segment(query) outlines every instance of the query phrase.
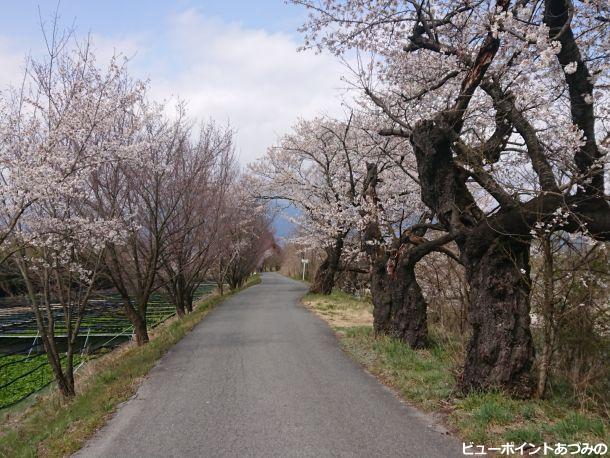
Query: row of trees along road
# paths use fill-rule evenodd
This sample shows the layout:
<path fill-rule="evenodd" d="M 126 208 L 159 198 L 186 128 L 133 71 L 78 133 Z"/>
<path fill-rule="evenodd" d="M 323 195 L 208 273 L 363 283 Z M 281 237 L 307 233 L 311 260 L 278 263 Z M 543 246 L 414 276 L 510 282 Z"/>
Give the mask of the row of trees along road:
<path fill-rule="evenodd" d="M 544 394 L 547 367 L 558 345 L 557 305 L 572 293 L 561 296 L 552 260 L 564 262 L 570 249 L 577 247 L 584 260 L 603 259 L 604 242 L 610 240 L 610 207 L 605 189 L 610 133 L 609 105 L 610 15 L 607 2 L 555 0 L 519 1 L 339 1 L 293 0 L 310 12 L 301 30 L 305 35 L 303 47 L 332 52 L 348 63 L 355 98 L 344 119 L 319 118 L 300 122 L 254 166 L 261 197 L 287 200 L 300 209 L 298 245 L 320 247 L 326 255 L 311 287 L 316 292 L 330 294 L 338 273 L 368 272 L 374 311 L 374 331 L 394 335 L 416 348 L 428 345 L 427 301 L 416 272 L 424 258 L 458 264 L 466 291 L 469 340 L 459 382 L 461 391 L 500 388 L 520 396 L 531 396 L 536 386 L 534 374 L 535 353 L 530 320 L 531 299 L 535 300 L 544 330 L 538 393 Z M 593 293 L 579 310 L 592 310 Z M 545 274 L 532 277 L 532 267 Z"/>
<path fill-rule="evenodd" d="M 146 83 L 129 77 L 124 59 L 114 58 L 103 68 L 98 65 L 89 42 L 77 42 L 71 34 L 59 32 L 55 24 L 45 36 L 48 52 L 46 59 L 28 61 L 21 86 L 3 92 L 0 100 L 1 248 L 3 265 L 18 268 L 36 320 L 38 330 L 61 394 L 69 397 L 75 394 L 73 362 L 77 336 L 92 293 L 102 285 L 111 285 L 120 295 L 125 313 L 132 324 L 138 345 L 149 342 L 146 312 L 151 293 L 159 291 L 173 303 L 180 317 L 193 310 L 193 291 L 201 281 L 211 279 L 222 285 L 228 282 L 233 289 L 241 285 L 255 268 L 272 239 L 265 208 L 249 197 L 233 154 L 233 131 L 210 122 L 199 125 L 190 120 L 180 103 L 173 113 L 167 106 L 149 101 Z M 59 328 L 67 351 L 60 350 Z"/>

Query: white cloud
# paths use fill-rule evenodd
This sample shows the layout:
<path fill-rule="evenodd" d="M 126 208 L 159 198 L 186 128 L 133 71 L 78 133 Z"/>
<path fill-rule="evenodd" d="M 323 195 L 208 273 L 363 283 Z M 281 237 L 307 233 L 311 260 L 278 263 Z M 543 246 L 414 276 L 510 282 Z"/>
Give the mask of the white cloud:
<path fill-rule="evenodd" d="M 0 35 L 0 90 L 6 90 L 9 86 L 17 87 L 21 84 L 28 59 L 44 60 L 48 58 L 42 35 L 38 37 L 32 37 L 33 47 L 25 49 L 16 41 Z M 129 58 L 138 58 L 147 51 L 145 37 L 141 36 L 107 36 L 99 34 L 91 34 L 91 41 L 92 47 L 95 53 L 97 63 L 101 68 L 105 68 L 113 56 L 120 55 Z M 76 35 L 74 39 L 81 43 L 86 37 Z"/>
<path fill-rule="evenodd" d="M 345 68 L 332 56 L 296 51 L 298 44 L 292 36 L 282 33 L 271 33 L 264 30 L 246 28 L 237 23 L 227 23 L 220 20 L 206 17 L 196 10 L 189 10 L 171 18 L 170 24 L 168 56 L 155 65 L 163 76 L 150 75 L 153 93 L 160 98 L 177 96 L 186 101 L 189 110 L 193 115 L 203 119 L 211 117 L 221 122 L 229 121 L 238 130 L 237 145 L 241 163 L 245 163 L 261 156 L 277 137 L 288 130 L 298 117 L 309 117 L 322 113 L 335 114 L 341 111 L 340 90 L 343 84 L 339 79 Z M 159 67 L 175 65 L 175 69 Z"/>
<path fill-rule="evenodd" d="M 135 77 L 150 78 L 151 96 L 160 100 L 178 98 L 186 102 L 190 115 L 202 120 L 211 118 L 221 123 L 229 122 L 237 131 L 237 151 L 243 164 L 263 155 L 268 147 L 274 143 L 279 135 L 285 134 L 299 117 L 312 117 L 319 114 L 337 115 L 342 112 L 341 99 L 345 84 L 339 78 L 346 70 L 334 56 L 309 52 L 297 52 L 299 41 L 292 35 L 245 27 L 241 24 L 205 16 L 200 10 L 190 9 L 173 16 L 153 30 L 139 31 L 117 35 L 105 34 L 103 30 L 95 30 L 91 37 L 99 66 L 105 66 L 113 54 L 121 54 L 133 59 L 129 67 Z M 27 50 L 18 48 L 16 44 L 0 36 L 0 88 L 10 84 L 19 84 Z M 36 58 L 45 53 L 41 37 L 32 53 Z"/>

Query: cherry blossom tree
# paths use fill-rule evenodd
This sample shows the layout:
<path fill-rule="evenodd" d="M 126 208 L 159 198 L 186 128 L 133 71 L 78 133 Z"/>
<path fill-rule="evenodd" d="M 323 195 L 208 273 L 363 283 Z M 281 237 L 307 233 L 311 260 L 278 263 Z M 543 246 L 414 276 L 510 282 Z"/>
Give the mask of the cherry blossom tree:
<path fill-rule="evenodd" d="M 242 286 L 251 274 L 255 272 L 261 266 L 264 259 L 265 252 L 275 244 L 266 203 L 253 196 L 251 191 L 252 179 L 247 175 L 240 175 L 232 186 L 223 207 L 221 226 L 217 243 L 220 252 L 216 259 L 213 269 L 217 284 L 222 294 L 225 283 L 233 290 Z"/>
<path fill-rule="evenodd" d="M 5 256 L 15 263 L 21 274 L 41 339 L 60 391 L 65 397 L 74 396 L 74 353 L 82 319 L 99 272 L 102 259 L 107 243 L 120 243 L 124 235 L 114 219 L 101 218 L 86 207 L 88 183 L 94 173 L 108 161 L 129 157 L 132 151 L 123 147 L 122 133 L 112 130 L 118 114 L 129 111 L 142 95 L 143 85 L 124 86 L 126 68 L 113 58 L 105 70 L 99 70 L 88 42 L 74 43 L 70 34 L 59 35 L 54 27 L 49 36 L 45 35 L 49 53 L 46 59 L 29 61 L 21 88 L 10 90 L 1 101 L 3 114 L 0 143 L 3 197 L 0 202 L 0 218 L 3 224 L 0 239 Z M 65 359 L 61 353 L 57 339 L 59 333 L 66 342 Z"/>
<path fill-rule="evenodd" d="M 293 133 L 283 138 L 253 169 L 263 181 L 263 195 L 293 201 L 301 211 L 299 222 L 299 236 L 293 240 L 309 247 L 316 246 L 324 248 L 327 255 L 317 272 L 312 291 L 330 294 L 337 272 L 349 270 L 370 273 L 372 298 L 374 307 L 374 326 L 376 333 L 393 335 L 417 348 L 425 345 L 427 338 L 426 303 L 415 277 L 415 266 L 421 258 L 432 251 L 443 251 L 456 258 L 444 245 L 453 239 L 449 236 L 433 241 L 422 238 L 428 229 L 444 230 L 441 225 L 429 223 L 420 199 L 415 161 L 408 140 L 379 136 L 375 118 L 363 113 L 351 113 L 345 122 L 324 118 L 300 123 Z M 367 270 L 354 265 L 362 264 L 363 254 L 367 254 L 370 266 Z"/>
<path fill-rule="evenodd" d="M 170 223 L 177 214 L 181 197 L 188 190 L 183 187 L 173 194 L 166 192 L 166 187 L 171 186 L 172 174 L 172 161 L 188 143 L 189 131 L 183 108 L 178 107 L 175 119 L 164 116 L 162 106 L 142 100 L 137 110 L 120 117 L 115 127 L 119 132 L 130 132 L 124 140 L 127 147 L 140 149 L 136 160 L 106 163 L 91 179 L 91 206 L 98 216 L 119 221 L 127 236 L 125 243 L 108 245 L 104 260 L 105 272 L 122 298 L 124 312 L 133 325 L 137 343 L 141 345 L 149 341 L 146 313 L 151 294 L 159 288 L 159 273 L 161 253 L 167 242 Z"/>
<path fill-rule="evenodd" d="M 500 388 L 529 397 L 534 385 L 531 371 L 534 360 L 534 347 L 530 330 L 530 243 L 538 227 L 552 222 L 551 229 L 586 234 L 597 240 L 610 240 L 610 208 L 604 186 L 604 170 L 609 142 L 608 121 L 609 10 L 607 2 L 555 0 L 521 1 L 376 1 L 371 2 L 294 0 L 312 13 L 304 26 L 305 44 L 341 54 L 354 49 L 375 54 L 370 65 L 357 69 L 357 82 L 373 110 L 382 112 L 387 124 L 379 134 L 409 139 L 415 154 L 421 197 L 435 219 L 457 244 L 471 293 L 469 317 L 472 332 L 460 385 L 463 390 Z"/>
<path fill-rule="evenodd" d="M 202 124 L 197 136 L 182 104 L 178 104 L 175 115 L 167 114 L 165 106 L 148 100 L 146 83 L 132 79 L 127 72 L 127 61 L 114 56 L 105 68 L 97 63 L 89 41 L 78 42 L 71 32 L 59 32 L 57 13 L 48 29 L 42 25 L 48 55 L 44 59 L 28 61 L 22 84 L 0 95 L 0 262 L 12 264 L 21 275 L 43 346 L 61 394 L 68 398 L 75 394 L 74 368 L 77 341 L 90 298 L 104 280 L 110 280 L 122 299 L 124 312 L 133 325 L 135 340 L 140 345 L 149 341 L 146 312 L 152 292 L 163 289 L 175 304 L 179 315 L 191 310 L 194 290 L 218 259 L 225 259 L 222 280 L 237 288 L 256 269 L 273 240 L 265 207 L 245 193 L 245 179 L 236 167 L 233 156 L 233 130 L 217 127 L 212 121 Z"/>
<path fill-rule="evenodd" d="M 312 287 L 313 292 L 331 294 L 337 272 L 342 269 L 341 260 L 348 235 L 360 217 L 357 209 L 364 169 L 360 166 L 359 143 L 362 139 L 362 132 L 354 123 L 354 117 L 351 113 L 344 122 L 322 117 L 308 121 L 302 120 L 294 128 L 293 133 L 284 136 L 276 146 L 270 148 L 265 157 L 252 166 L 253 171 L 261 180 L 259 192 L 264 198 L 288 201 L 300 210 L 298 221 L 300 230 L 299 245 L 322 248 L 326 255 L 316 274 Z M 362 154 L 367 146 L 362 144 Z"/>

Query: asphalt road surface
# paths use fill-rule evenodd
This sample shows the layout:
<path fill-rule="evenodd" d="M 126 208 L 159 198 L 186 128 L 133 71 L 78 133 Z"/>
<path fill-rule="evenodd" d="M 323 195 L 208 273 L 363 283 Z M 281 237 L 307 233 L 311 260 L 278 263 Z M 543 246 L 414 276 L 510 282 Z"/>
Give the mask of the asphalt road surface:
<path fill-rule="evenodd" d="M 77 455 L 85 457 L 290 457 L 303 456 L 318 457 L 335 456 L 444 458 L 462 455 L 461 443 L 433 428 L 429 419 L 406 405 L 340 349 L 333 333 L 323 321 L 304 308 L 298 301 L 306 291 L 305 285 L 276 274 L 263 274 L 263 282 L 232 297 L 216 308 L 166 355 L 151 372 L 138 391 Z"/>

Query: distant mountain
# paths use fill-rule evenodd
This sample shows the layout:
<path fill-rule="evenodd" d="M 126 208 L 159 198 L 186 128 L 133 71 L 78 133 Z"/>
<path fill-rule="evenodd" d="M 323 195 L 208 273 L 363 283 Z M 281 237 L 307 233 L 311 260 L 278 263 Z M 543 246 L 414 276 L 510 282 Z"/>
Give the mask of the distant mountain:
<path fill-rule="evenodd" d="M 285 201 L 279 201 L 273 204 L 272 203 L 273 220 L 272 225 L 275 231 L 276 240 L 282 245 L 283 240 L 291 235 L 295 228 L 295 224 L 290 221 L 289 219 L 299 215 L 299 210 L 292 205 Z"/>

